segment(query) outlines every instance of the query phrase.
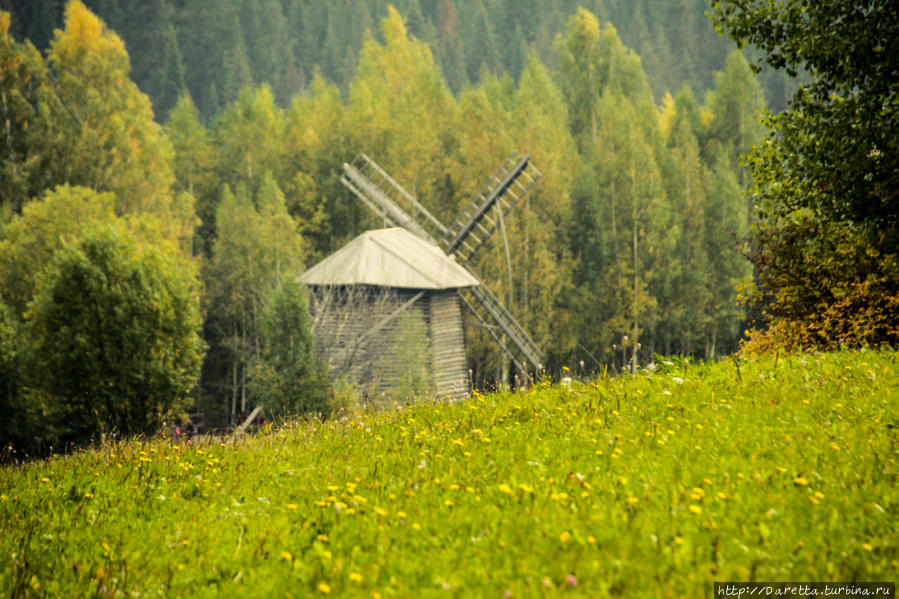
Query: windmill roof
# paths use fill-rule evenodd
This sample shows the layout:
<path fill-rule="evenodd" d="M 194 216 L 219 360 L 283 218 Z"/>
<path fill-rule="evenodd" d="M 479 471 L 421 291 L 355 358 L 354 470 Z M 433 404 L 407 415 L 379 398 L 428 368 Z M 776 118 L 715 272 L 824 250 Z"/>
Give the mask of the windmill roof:
<path fill-rule="evenodd" d="M 303 283 L 313 285 L 353 285 L 360 284 L 399 288 L 427 289 L 438 290 L 480 285 L 477 279 L 439 249 L 402 228 L 397 227 L 369 231 L 360 235 L 348 244 L 302 274 L 299 278 Z"/>

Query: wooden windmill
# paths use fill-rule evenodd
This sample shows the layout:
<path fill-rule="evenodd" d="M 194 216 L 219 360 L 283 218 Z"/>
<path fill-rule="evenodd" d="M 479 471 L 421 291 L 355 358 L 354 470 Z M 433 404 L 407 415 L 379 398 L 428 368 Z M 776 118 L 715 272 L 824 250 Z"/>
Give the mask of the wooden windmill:
<path fill-rule="evenodd" d="M 469 263 L 473 257 L 500 225 L 502 220 L 527 194 L 541 176 L 527 155 L 516 154 L 506 160 L 480 192 L 450 226 L 445 226 L 429 212 L 368 156 L 360 154 L 352 164 L 344 164 L 341 182 L 378 216 L 391 225 L 401 227 L 444 251 L 478 281 L 478 285 L 457 289 L 462 302 L 491 335 L 501 349 L 522 373 L 541 370 L 544 358 L 544 354 L 496 296 L 470 268 Z"/>

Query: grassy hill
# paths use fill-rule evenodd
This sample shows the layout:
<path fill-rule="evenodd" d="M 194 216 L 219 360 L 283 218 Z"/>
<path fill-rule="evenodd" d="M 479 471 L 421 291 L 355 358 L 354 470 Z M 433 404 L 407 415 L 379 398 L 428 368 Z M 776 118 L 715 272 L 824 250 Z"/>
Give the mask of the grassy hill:
<path fill-rule="evenodd" d="M 897 454 L 899 387 L 896 351 L 785 356 L 698 366 L 664 365 L 658 372 L 564 387 L 542 383 L 527 391 L 480 395 L 459 404 L 423 404 L 318 423 L 299 423 L 250 436 L 179 445 L 163 439 L 129 441 L 0 472 L 0 593 L 18 596 L 182 596 L 525 597 L 557 595 L 659 597 L 710 597 L 712 582 L 734 580 L 895 580 L 899 578 Z"/>

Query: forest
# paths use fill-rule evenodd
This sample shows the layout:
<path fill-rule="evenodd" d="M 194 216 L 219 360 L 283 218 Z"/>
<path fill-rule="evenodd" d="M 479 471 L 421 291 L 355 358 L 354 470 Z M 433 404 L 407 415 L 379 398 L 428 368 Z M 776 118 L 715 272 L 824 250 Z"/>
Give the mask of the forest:
<path fill-rule="evenodd" d="M 346 93 L 358 69 L 358 57 L 368 33 L 383 43 L 380 21 L 387 15 L 389 3 L 384 0 L 346 0 L 339 2 L 311 0 L 85 0 L 85 4 L 125 41 L 131 61 L 131 78 L 151 99 L 158 122 L 164 122 L 182 93 L 188 91 L 206 123 L 236 99 L 241 88 L 268 83 L 279 105 L 287 106 L 292 97 L 305 91 L 318 72 Z M 707 0 L 685 0 L 661 3 L 649 0 L 397 0 L 391 4 L 403 15 L 408 33 L 428 45 L 451 91 L 456 95 L 466 86 L 478 84 L 486 73 L 507 74 L 517 82 L 533 49 L 550 70 L 559 68 L 555 40 L 579 6 L 593 13 L 602 24 L 614 24 L 624 45 L 638 53 L 657 103 L 667 90 L 675 93 L 686 83 L 699 98 L 715 87 L 715 73 L 721 69 L 734 44 L 709 25 Z M 28 38 L 40 51 L 50 46 L 54 29 L 62 27 L 66 0 L 0 0 L 0 8 L 14 14 L 10 32 L 18 39 Z M 778 111 L 783 109 L 798 85 L 782 71 L 765 67 L 759 75 L 768 105 Z M 748 49 L 750 59 L 759 53 Z"/>
<path fill-rule="evenodd" d="M 780 107 L 798 83 L 782 72 L 762 71 L 764 87 L 742 51 L 717 33 L 699 0 L 654 12 L 650 2 L 587 2 L 583 8 L 564 3 L 487 0 L 323 3 L 294 0 L 260 2 L 175 0 L 131 3 L 120 0 L 3 2 L 0 17 L 0 91 L 3 99 L 2 230 L 0 235 L 1 381 L 9 413 L 51 424 L 40 442 L 81 439 L 112 431 L 145 430 L 189 406 L 223 418 L 259 403 L 321 412 L 329 401 L 321 367 L 313 362 L 306 323 L 282 326 L 307 306 L 295 276 L 359 233 L 381 225 L 339 184 L 340 165 L 365 151 L 441 220 L 451 221 L 501 162 L 516 150 L 528 152 L 544 177 L 506 224 L 506 247 L 495 241 L 477 260 L 478 272 L 547 353 L 547 372 L 571 368 L 587 374 L 649 363 L 656 354 L 711 359 L 737 350 L 747 327 L 764 326 L 776 280 L 758 277 L 772 258 L 748 236 L 757 216 L 758 164 L 741 159 L 764 140 L 766 91 Z M 477 383 L 497 379 L 504 359 L 482 330 L 466 331 L 470 365 Z M 122 313 L 129 296 L 151 298 L 154 307 Z M 83 398 L 100 394 L 104 400 L 87 407 Z"/>

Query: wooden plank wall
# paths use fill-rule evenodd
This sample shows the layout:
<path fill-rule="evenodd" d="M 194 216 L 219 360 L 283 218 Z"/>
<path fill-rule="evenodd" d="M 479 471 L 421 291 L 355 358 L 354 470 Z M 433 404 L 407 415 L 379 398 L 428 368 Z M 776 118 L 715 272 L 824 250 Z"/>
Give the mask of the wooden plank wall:
<path fill-rule="evenodd" d="M 434 375 L 434 387 L 439 397 L 461 398 L 469 391 L 467 364 L 465 356 L 461 314 L 457 292 L 453 290 L 426 293 L 381 329 L 371 334 L 373 329 L 416 295 L 417 290 L 371 288 L 365 293 L 355 292 L 322 300 L 324 290 L 312 289 L 311 307 L 316 343 L 318 355 L 327 359 L 332 380 L 344 373 L 349 380 L 360 384 L 370 396 L 383 394 L 396 387 L 407 367 L 400 358 L 396 341 L 404 319 L 412 318 L 423 325 L 420 330 L 427 332 Z"/>
<path fill-rule="evenodd" d="M 453 399 L 459 399 L 469 392 L 469 378 L 465 354 L 461 312 L 458 295 L 454 289 L 430 294 L 430 325 L 431 341 L 434 363 L 435 386 L 439 396 L 447 396 Z"/>

